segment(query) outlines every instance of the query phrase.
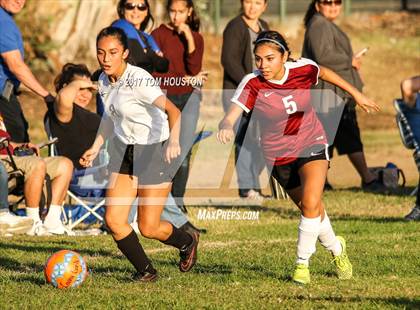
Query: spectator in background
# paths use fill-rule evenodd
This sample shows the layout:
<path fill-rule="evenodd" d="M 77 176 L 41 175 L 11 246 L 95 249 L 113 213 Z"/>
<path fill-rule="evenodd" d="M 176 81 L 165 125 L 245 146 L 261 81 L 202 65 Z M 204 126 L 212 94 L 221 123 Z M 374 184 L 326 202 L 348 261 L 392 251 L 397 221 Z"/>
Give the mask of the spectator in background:
<path fill-rule="evenodd" d="M 13 141 L 20 143 L 29 142 L 28 128 L 28 124 L 24 116 L 19 102 L 17 96 L 20 83 L 22 83 L 32 91 L 38 95 L 44 98 L 45 102 L 55 100 L 42 85 L 38 81 L 24 61 L 24 52 L 22 36 L 18 27 L 13 19 L 13 15 L 19 13 L 23 8 L 26 0 L 0 0 L 0 27 L 1 31 L 0 46 L 0 111 L 3 116 L 5 125 Z"/>
<path fill-rule="evenodd" d="M 342 8 L 342 0 L 312 0 L 305 15 L 304 22 L 306 29 L 302 53 L 302 56 L 313 60 L 320 65 L 328 68 L 332 70 L 345 80 L 361 91 L 363 87 L 362 81 L 358 72 L 361 66 L 361 56 L 354 55 L 349 38 L 334 22 L 341 12 Z M 370 191 L 380 191 L 384 189 L 383 185 L 379 179 L 369 170 L 366 162 L 357 119 L 354 99 L 345 91 L 326 81 L 321 81 L 313 88 L 324 90 L 331 90 L 345 101 L 345 105 L 333 144 L 330 148 L 330 157 L 332 156 L 333 148 L 337 149 L 339 155 L 346 154 L 362 179 L 362 189 Z"/>
<path fill-rule="evenodd" d="M 267 6 L 267 0 L 241 0 L 242 13 L 228 23 L 223 33 L 223 41 L 221 61 L 224 69 L 223 90 L 223 108 L 226 113 L 231 105 L 231 99 L 235 90 L 245 75 L 257 70 L 255 63 L 253 51 L 255 41 L 259 33 L 269 29 L 268 24 L 260 18 Z M 264 167 L 264 162 L 259 147 L 257 128 L 258 126 L 255 121 L 251 121 L 251 117 L 252 113 L 244 113 L 240 120 L 235 141 L 235 160 L 240 197 L 255 199 L 262 198 L 260 191 L 259 175 Z M 243 143 L 247 132 L 249 137 L 254 136 L 253 142 L 243 146 Z"/>
<path fill-rule="evenodd" d="M 129 63 L 142 68 L 150 73 L 155 72 L 166 73 L 168 70 L 169 61 L 163 57 L 163 54 L 159 47 L 151 35 L 145 32 L 146 29 L 150 23 L 153 25 L 154 18 L 151 13 L 148 0 L 121 0 L 118 2 L 117 9 L 118 15 L 120 19 L 112 23 L 111 26 L 123 29 L 128 38 L 129 50 Z"/>
<path fill-rule="evenodd" d="M 33 224 L 29 231 L 25 232 L 29 235 L 35 235 L 39 236 L 55 234 L 61 235 L 64 234 L 72 234 L 64 226 L 61 221 L 61 207 L 65 198 L 72 174 L 73 168 L 71 161 L 63 157 L 50 157 L 42 158 L 38 156 L 39 150 L 36 145 L 29 143 L 15 143 L 6 130 L 2 117 L 0 115 L 0 137 L 7 138 L 10 142 L 8 147 L 11 154 L 14 153 L 15 148 L 24 146 L 25 148 L 33 149 L 35 154 L 32 156 L 12 156 L 17 168 L 24 172 L 24 195 L 25 199 L 27 216 L 33 220 Z M 46 173 L 50 178 L 52 195 L 48 213 L 43 222 L 40 218 L 39 209 Z M 7 152 L 5 148 L 0 151 L 0 159 L 8 171 L 14 170 Z"/>
<path fill-rule="evenodd" d="M 8 193 L 8 174 L 2 162 L 0 160 L 0 236 L 5 236 L 17 234 L 23 234 L 27 232 L 31 229 L 33 224 L 33 220 L 29 217 L 25 217 L 17 216 L 9 212 Z"/>
<path fill-rule="evenodd" d="M 417 143 L 420 143 L 420 80 L 420 76 L 416 76 L 402 81 L 401 86 L 402 99 L 407 106 L 404 110 L 404 114 L 412 129 L 414 137 Z M 417 193 L 416 202 L 414 207 L 409 214 L 405 215 L 405 220 L 410 221 L 420 220 L 420 175 L 419 177 L 419 183 L 417 189 Z"/>
<path fill-rule="evenodd" d="M 199 33 L 200 21 L 195 10 L 193 0 L 168 0 L 166 8 L 170 19 L 169 24 L 162 24 L 152 32 L 153 36 L 164 55 L 169 61 L 169 68 L 168 73 L 162 74 L 154 74 L 154 76 L 161 79 L 160 87 L 166 91 L 168 99 L 174 103 L 178 109 L 182 110 L 181 123 L 181 133 L 180 137 L 181 155 L 179 159 L 180 166 L 173 180 L 172 194 L 177 201 L 178 206 L 186 212 L 183 199 L 186 189 L 189 173 L 189 168 L 191 153 L 191 149 L 194 141 L 196 128 L 199 115 L 201 96 L 201 92 L 199 89 L 201 82 L 207 80 L 207 72 L 201 71 L 204 51 L 204 44 L 202 35 Z M 199 81 L 198 85 L 194 85 L 194 81 Z"/>

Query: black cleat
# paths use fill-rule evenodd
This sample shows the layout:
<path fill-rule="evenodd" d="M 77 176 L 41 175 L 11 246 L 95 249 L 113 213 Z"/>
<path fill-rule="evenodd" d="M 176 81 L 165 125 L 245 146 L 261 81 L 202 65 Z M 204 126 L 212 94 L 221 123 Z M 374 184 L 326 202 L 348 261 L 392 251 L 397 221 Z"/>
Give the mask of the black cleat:
<path fill-rule="evenodd" d="M 133 278 L 135 281 L 144 282 L 154 282 L 158 279 L 158 275 L 156 270 L 150 265 L 149 264 L 146 268 L 146 271 L 142 272 L 137 272 L 133 277 Z"/>
<path fill-rule="evenodd" d="M 179 229 L 188 233 L 191 235 L 194 233 L 199 233 L 197 234 L 205 233 L 203 234 L 207 233 L 207 231 L 206 229 L 202 229 L 195 227 L 192 223 L 188 221 L 183 225 L 180 227 L 179 228 Z"/>
<path fill-rule="evenodd" d="M 180 255 L 179 270 L 182 272 L 187 272 L 191 270 L 196 263 L 197 259 L 197 249 L 199 241 L 199 233 L 195 232 L 191 233 L 189 233 L 191 236 L 193 240 L 191 244 L 183 249 L 180 250 Z"/>

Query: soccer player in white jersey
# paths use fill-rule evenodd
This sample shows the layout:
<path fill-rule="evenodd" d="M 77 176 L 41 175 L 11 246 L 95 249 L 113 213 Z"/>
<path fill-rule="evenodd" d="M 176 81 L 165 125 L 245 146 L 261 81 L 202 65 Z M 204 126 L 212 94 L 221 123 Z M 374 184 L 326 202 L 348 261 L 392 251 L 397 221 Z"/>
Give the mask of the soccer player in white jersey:
<path fill-rule="evenodd" d="M 352 95 L 360 107 L 366 111 L 379 109 L 378 106 L 329 69 L 320 66 L 308 59 L 301 59 L 294 61 L 289 58 L 290 51 L 285 40 L 277 31 L 265 31 L 260 34 L 255 42 L 254 54 L 258 70 L 244 77 L 232 100 L 233 104 L 219 125 L 218 139 L 223 143 L 229 143 L 234 137 L 233 126 L 243 112 L 252 112 L 261 125 L 261 144 L 268 168 L 272 168 L 272 175 L 284 188 L 301 211 L 301 217 L 298 232 L 297 257 L 296 268 L 292 278 L 296 283 L 305 284 L 310 283 L 309 259 L 315 251 L 318 238 L 322 245 L 332 252 L 337 269 L 337 274 L 340 279 L 348 279 L 352 277 L 352 266 L 347 256 L 345 239 L 335 235 L 321 199 L 328 167 L 327 142 L 325 132 L 311 104 L 310 87 L 318 82 L 318 77 L 336 85 Z"/>
<path fill-rule="evenodd" d="M 170 165 L 181 152 L 179 142 L 180 120 L 180 111 L 166 97 L 147 71 L 131 65 L 126 62 L 129 53 L 126 34 L 120 28 L 109 27 L 102 30 L 97 37 L 97 58 L 103 72 L 99 79 L 98 89 L 105 106 L 105 119 L 91 148 L 84 153 L 80 161 L 82 165 L 87 167 L 91 165 L 105 139 L 114 134 L 110 141 L 110 160 L 109 169 L 111 173 L 106 194 L 106 207 L 105 220 L 118 247 L 137 270 L 136 279 L 143 282 L 155 281 L 158 275 L 139 242 L 138 237 L 128 223 L 128 217 L 131 205 L 135 198 L 139 196 L 138 217 L 139 230 L 144 237 L 158 240 L 168 245 L 172 245 L 180 250 L 179 270 L 186 273 L 194 266 L 197 256 L 198 233 L 188 233 L 178 229 L 168 222 L 159 219 L 171 188 L 171 182 L 176 169 Z"/>

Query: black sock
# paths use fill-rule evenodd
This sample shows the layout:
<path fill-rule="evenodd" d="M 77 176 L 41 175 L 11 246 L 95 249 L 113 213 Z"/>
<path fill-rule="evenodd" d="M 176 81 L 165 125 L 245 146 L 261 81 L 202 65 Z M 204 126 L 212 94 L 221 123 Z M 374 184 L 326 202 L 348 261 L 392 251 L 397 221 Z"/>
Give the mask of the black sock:
<path fill-rule="evenodd" d="M 127 258 L 135 268 L 138 272 L 142 273 L 149 270 L 153 269 L 153 268 L 147 256 L 142 247 L 136 234 L 133 230 L 129 235 L 124 238 L 120 240 L 116 241 L 118 247 L 121 251 Z"/>
<path fill-rule="evenodd" d="M 163 241 L 162 242 L 162 243 L 173 246 L 179 249 L 181 249 L 191 244 L 193 240 L 191 236 L 187 233 L 186 232 L 179 229 L 172 225 L 173 231 L 172 233 L 167 240 Z"/>

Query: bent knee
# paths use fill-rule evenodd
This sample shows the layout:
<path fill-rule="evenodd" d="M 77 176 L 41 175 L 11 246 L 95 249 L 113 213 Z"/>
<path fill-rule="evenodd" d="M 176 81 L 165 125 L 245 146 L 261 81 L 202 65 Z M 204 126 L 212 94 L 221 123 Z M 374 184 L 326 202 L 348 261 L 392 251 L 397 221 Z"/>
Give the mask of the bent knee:
<path fill-rule="evenodd" d="M 302 209 L 309 210 L 316 210 L 320 208 L 321 206 L 321 201 L 320 197 L 313 195 L 314 196 L 304 197 L 301 201 L 301 205 Z"/>
<path fill-rule="evenodd" d="M 110 229 L 112 233 L 118 233 L 121 227 L 127 225 L 126 221 L 121 220 L 117 219 L 114 217 L 105 213 L 105 222 L 108 228 Z"/>
<path fill-rule="evenodd" d="M 145 224 L 147 225 L 141 224 L 139 227 L 140 232 L 143 237 L 151 239 L 155 239 L 157 235 L 158 230 L 156 226 Z"/>
<path fill-rule="evenodd" d="M 36 177 L 44 178 L 46 174 L 46 165 L 45 161 L 41 158 L 35 157 L 31 157 L 30 160 L 31 160 L 30 164 L 25 167 L 30 168 L 23 172 L 25 172 L 29 178 L 38 178 Z M 19 166 L 16 168 L 20 168 Z"/>
<path fill-rule="evenodd" d="M 70 174 L 70 176 L 73 172 L 73 164 L 71 160 L 65 157 L 60 157 L 59 166 L 59 171 L 63 174 Z"/>

